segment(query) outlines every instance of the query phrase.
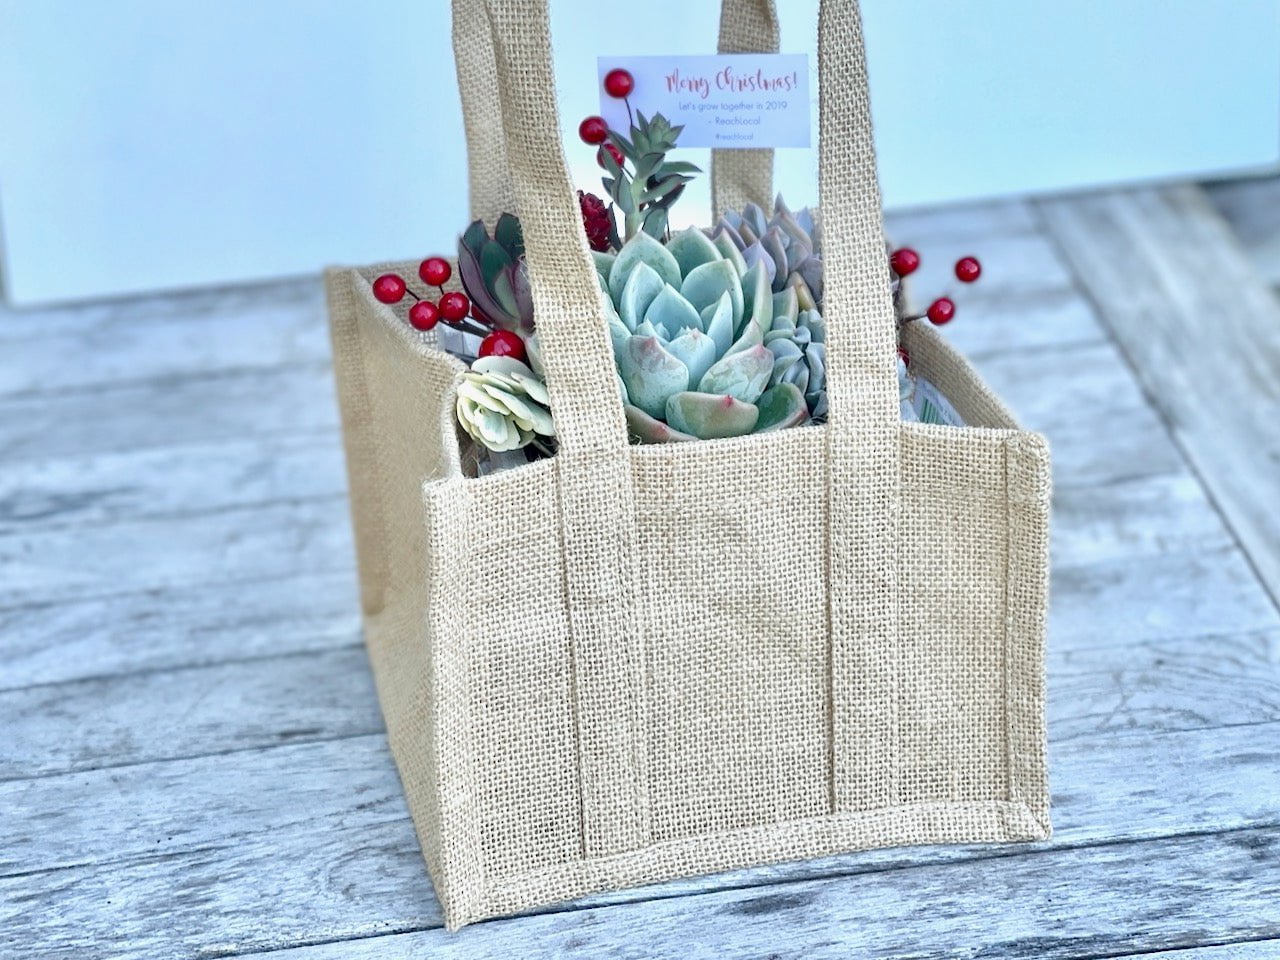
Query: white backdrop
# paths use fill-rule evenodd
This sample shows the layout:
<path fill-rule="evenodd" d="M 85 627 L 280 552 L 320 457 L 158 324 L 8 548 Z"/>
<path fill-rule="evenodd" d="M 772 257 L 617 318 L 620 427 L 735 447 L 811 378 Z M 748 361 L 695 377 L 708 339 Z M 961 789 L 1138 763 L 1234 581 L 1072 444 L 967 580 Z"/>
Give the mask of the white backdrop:
<path fill-rule="evenodd" d="M 466 220 L 464 161 L 445 0 L 40 0 L 0 0 L 0 212 L 7 297 L 23 304 L 312 272 L 324 264 L 416 256 L 449 249 Z M 1280 0 L 1062 0 L 1054 4 L 1007 0 L 864 0 L 881 172 L 887 204 L 903 206 L 1115 182 L 1257 169 L 1276 162 L 1280 147 Z M 716 4 L 654 0 L 624 8 L 594 0 L 555 0 L 553 18 L 564 131 L 580 185 L 589 189 L 599 180 L 591 152 L 573 136 L 579 118 L 596 110 L 596 54 L 701 53 L 715 50 Z M 793 205 L 815 200 L 814 155 L 807 150 L 781 152 L 779 184 Z M 812 52 L 817 0 L 784 0 L 783 50 Z M 681 201 L 686 219 L 706 212 L 706 187 Z"/>

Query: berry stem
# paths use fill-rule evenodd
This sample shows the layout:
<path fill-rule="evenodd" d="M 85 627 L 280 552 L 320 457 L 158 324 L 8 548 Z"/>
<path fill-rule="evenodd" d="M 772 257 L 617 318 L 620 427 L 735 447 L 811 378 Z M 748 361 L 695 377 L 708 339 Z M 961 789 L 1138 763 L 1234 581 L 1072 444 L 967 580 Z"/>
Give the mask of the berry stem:
<path fill-rule="evenodd" d="M 488 328 L 481 326 L 465 319 L 455 321 L 443 321 L 447 325 L 461 332 L 484 337 L 493 331 Z"/>
<path fill-rule="evenodd" d="M 628 96 L 623 98 L 627 110 L 629 123 L 630 127 L 634 127 L 634 117 L 632 113 L 632 110 Z"/>

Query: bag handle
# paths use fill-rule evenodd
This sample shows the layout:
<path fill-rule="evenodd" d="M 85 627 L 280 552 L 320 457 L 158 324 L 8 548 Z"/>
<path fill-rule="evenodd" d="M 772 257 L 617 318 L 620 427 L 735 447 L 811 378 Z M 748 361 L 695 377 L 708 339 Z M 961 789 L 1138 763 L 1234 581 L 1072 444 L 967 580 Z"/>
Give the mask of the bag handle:
<path fill-rule="evenodd" d="M 496 70 L 492 48 L 483 38 L 488 37 L 488 26 L 483 5 L 470 0 L 453 0 L 453 39 L 458 85 L 462 103 L 468 161 L 471 217 L 492 224 L 502 212 L 514 212 L 514 195 L 507 169 L 499 112 Z M 712 149 L 710 171 L 713 222 L 727 210 L 739 209 L 750 201 L 768 209 L 772 201 L 773 149 Z M 779 30 L 774 0 L 723 0 L 721 7 L 718 50 L 723 53 L 778 52 Z"/>
<path fill-rule="evenodd" d="M 620 449 L 627 441 L 601 298 L 563 152 L 555 100 L 546 0 L 486 0 L 497 44 L 467 43 L 458 51 L 461 58 L 484 62 L 493 55 L 507 170 L 515 208 L 523 224 L 540 339 L 561 450 Z M 860 19 L 856 2 L 834 1 L 822 4 L 819 33 L 820 91 L 819 176 L 824 253 L 824 315 L 827 322 L 827 370 L 830 434 L 874 426 L 897 429 L 899 418 L 895 356 L 896 327 L 890 298 Z M 464 10 L 480 4 L 458 0 Z"/>
<path fill-rule="evenodd" d="M 627 436 L 602 298 L 564 157 L 556 105 L 546 0 L 471 0 L 484 5 L 490 33 L 474 47 L 492 46 L 503 138 L 515 209 L 522 220 L 534 307 L 559 443 L 556 465 L 576 696 L 584 855 L 596 857 L 638 848 L 651 836 L 645 731 L 644 650 L 636 621 L 636 507 Z M 830 625 L 833 713 L 833 805 L 838 811 L 857 808 L 867 769 L 886 770 L 896 745 L 875 737 L 868 711 L 892 711 L 897 666 L 882 653 L 896 649 L 900 422 L 895 358 L 896 324 L 890 296 L 860 17 L 857 0 L 820 0 L 819 194 L 824 246 L 829 416 L 826 424 Z M 467 42 L 459 56 L 484 55 Z"/>
<path fill-rule="evenodd" d="M 772 148 L 751 149 L 712 149 L 710 171 L 713 223 L 728 210 L 739 210 L 748 202 L 754 202 L 768 210 L 772 202 L 774 152 Z M 774 0 L 724 0 L 721 7 L 718 48 L 720 53 L 776 53 L 779 49 L 779 27 Z"/>

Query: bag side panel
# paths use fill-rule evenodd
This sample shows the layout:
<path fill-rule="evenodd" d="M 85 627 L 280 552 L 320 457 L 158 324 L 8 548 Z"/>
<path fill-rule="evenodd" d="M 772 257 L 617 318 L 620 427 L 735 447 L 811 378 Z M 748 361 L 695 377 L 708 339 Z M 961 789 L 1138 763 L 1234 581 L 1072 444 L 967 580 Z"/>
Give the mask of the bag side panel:
<path fill-rule="evenodd" d="M 423 478 L 449 472 L 457 460 L 450 416 L 454 362 L 426 347 L 387 309 L 372 298 L 366 278 L 353 269 L 328 271 L 330 320 L 360 574 L 365 638 L 391 746 L 426 858 L 448 916 L 452 900 L 463 895 L 465 864 L 479 857 L 451 853 L 450 845 L 459 830 L 442 826 L 442 793 L 448 795 L 458 777 L 441 768 L 437 742 L 440 718 L 466 723 L 456 686 L 466 680 L 430 641 L 455 642 L 459 631 L 456 605 L 439 601 L 438 580 L 448 575 L 448 555 L 428 550 L 428 534 L 453 545 L 465 519 L 465 502 L 451 489 L 448 507 L 424 518 Z"/>
<path fill-rule="evenodd" d="M 1005 437 L 1000 433 L 908 424 L 902 428 L 902 514 L 900 632 L 898 695 L 899 730 L 895 762 L 900 771 L 898 803 L 1006 798 L 1009 775 L 1005 754 L 1004 651 L 1008 528 L 1006 522 Z"/>
<path fill-rule="evenodd" d="M 477 770 L 475 811 L 479 824 L 480 853 L 487 873 L 493 880 L 579 859 L 582 855 L 581 815 L 570 633 L 564 598 L 564 569 L 554 460 L 546 460 L 467 482 L 471 505 L 465 545 L 466 565 L 452 573 L 464 584 L 457 601 L 469 610 L 472 623 L 465 656 L 470 682 L 470 733 Z"/>
<path fill-rule="evenodd" d="M 1035 483 L 1041 463 L 1047 479 L 1047 452 L 1034 434 L 903 424 L 903 498 L 898 751 L 900 804 L 1006 800 L 1026 802 L 1038 820 L 1047 814 L 1043 769 L 1034 758 L 1043 758 L 1043 661 L 1048 505 L 1047 485 Z M 1010 450 L 1024 451 L 1023 460 L 1043 454 L 1042 462 L 1021 464 L 1016 484 L 1010 482 Z"/>
<path fill-rule="evenodd" d="M 821 428 L 798 428 L 731 440 L 633 448 L 641 580 L 638 602 L 646 651 L 650 799 L 655 843 L 826 814 L 830 808 L 829 656 L 825 554 L 825 440 Z"/>

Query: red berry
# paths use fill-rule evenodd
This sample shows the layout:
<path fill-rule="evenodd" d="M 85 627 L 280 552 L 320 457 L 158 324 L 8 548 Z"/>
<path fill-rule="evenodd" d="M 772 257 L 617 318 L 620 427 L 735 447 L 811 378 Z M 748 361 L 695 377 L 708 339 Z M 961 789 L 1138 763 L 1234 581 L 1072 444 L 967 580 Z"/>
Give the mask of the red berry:
<path fill-rule="evenodd" d="M 434 304 L 425 300 L 420 300 L 412 306 L 408 312 L 408 319 L 411 326 L 420 331 L 429 331 L 435 327 L 440 317 L 440 309 Z"/>
<path fill-rule="evenodd" d="M 441 286 L 449 280 L 452 274 L 452 270 L 448 261 L 442 257 L 434 256 L 423 260 L 419 268 L 419 275 L 423 282 L 436 287 Z"/>
<path fill-rule="evenodd" d="M 599 116 L 589 116 L 580 123 L 579 130 L 580 137 L 585 143 L 594 145 L 603 143 L 607 139 L 608 127 L 604 119 Z"/>
<path fill-rule="evenodd" d="M 385 304 L 395 304 L 402 300 L 407 290 L 406 284 L 403 278 L 395 274 L 385 274 L 380 276 L 373 282 L 372 287 L 375 298 Z"/>
<path fill-rule="evenodd" d="M 916 271 L 920 265 L 920 256 L 913 248 L 903 247 L 893 252 L 890 258 L 890 266 L 899 277 L 904 277 Z"/>
<path fill-rule="evenodd" d="M 934 324 L 940 326 L 949 322 L 955 317 L 955 304 L 950 298 L 942 297 L 934 301 L 927 310 L 927 317 Z"/>
<path fill-rule="evenodd" d="M 612 97 L 619 99 L 626 98 L 634 90 L 634 78 L 630 72 L 621 68 L 615 68 L 607 73 L 604 79 L 604 89 Z"/>
<path fill-rule="evenodd" d="M 605 142 L 600 148 L 597 154 L 597 161 L 601 167 L 605 167 L 604 151 L 608 151 L 616 163 L 621 167 L 624 162 L 624 156 L 622 152 L 616 145 L 611 142 Z"/>
<path fill-rule="evenodd" d="M 451 292 L 444 295 L 440 300 L 439 307 L 441 318 L 448 323 L 456 323 L 466 318 L 471 306 L 470 302 L 465 294 L 458 292 Z"/>
<path fill-rule="evenodd" d="M 897 349 L 897 354 L 905 366 L 910 364 L 910 357 L 908 351 L 900 345 Z"/>
<path fill-rule="evenodd" d="M 957 279 L 966 283 L 972 283 L 980 277 L 982 268 L 978 258 L 971 256 L 966 256 L 957 260 L 954 269 Z"/>
<path fill-rule="evenodd" d="M 527 358 L 527 353 L 523 339 L 517 334 L 509 330 L 501 329 L 488 334 L 482 341 L 478 353 L 479 357 L 492 356 L 507 356 L 524 362 Z"/>

